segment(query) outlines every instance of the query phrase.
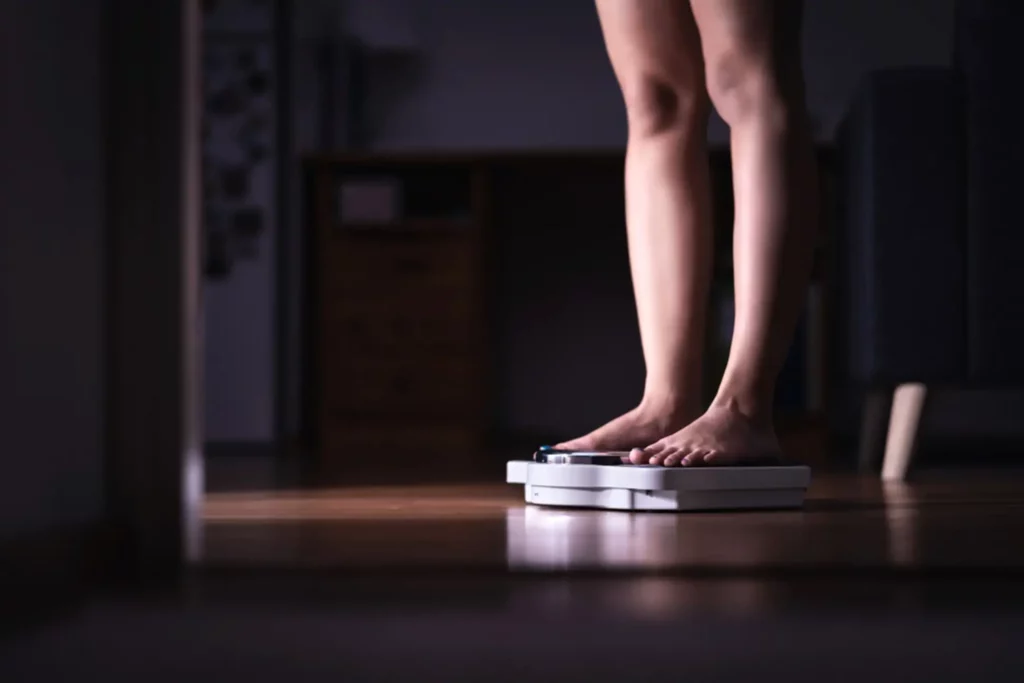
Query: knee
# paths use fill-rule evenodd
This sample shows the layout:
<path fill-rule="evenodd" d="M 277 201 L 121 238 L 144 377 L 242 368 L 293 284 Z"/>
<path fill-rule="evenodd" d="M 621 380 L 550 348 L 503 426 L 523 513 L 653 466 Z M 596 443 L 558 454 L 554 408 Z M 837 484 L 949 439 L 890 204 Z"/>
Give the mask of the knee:
<path fill-rule="evenodd" d="M 728 125 L 732 126 L 754 119 L 782 126 L 787 125 L 793 115 L 799 112 L 799 78 L 789 75 L 766 59 L 751 57 L 734 52 L 723 55 L 707 64 L 707 91 L 717 112 Z"/>
<path fill-rule="evenodd" d="M 688 133 L 700 129 L 707 116 L 710 106 L 703 88 L 673 83 L 669 80 L 655 77 L 640 77 L 623 86 L 630 134 L 643 137 L 654 136 L 670 132 Z"/>

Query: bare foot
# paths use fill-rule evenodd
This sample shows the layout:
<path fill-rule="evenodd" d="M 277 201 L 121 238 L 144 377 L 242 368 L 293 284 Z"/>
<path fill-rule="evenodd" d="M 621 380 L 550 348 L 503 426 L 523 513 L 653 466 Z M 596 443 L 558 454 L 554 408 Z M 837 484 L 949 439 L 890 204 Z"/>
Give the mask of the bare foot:
<path fill-rule="evenodd" d="M 609 422 L 595 430 L 579 438 L 557 444 L 554 448 L 570 450 L 615 451 L 629 451 L 654 442 L 682 427 L 689 421 L 687 412 L 676 410 L 651 409 L 640 406 Z"/>
<path fill-rule="evenodd" d="M 647 464 L 669 466 L 680 466 L 755 464 L 770 464 L 780 459 L 781 451 L 770 421 L 763 425 L 755 422 L 733 408 L 712 406 L 699 418 L 678 431 L 662 438 L 646 448 L 635 448 L 630 455 L 630 461 L 635 464 Z"/>

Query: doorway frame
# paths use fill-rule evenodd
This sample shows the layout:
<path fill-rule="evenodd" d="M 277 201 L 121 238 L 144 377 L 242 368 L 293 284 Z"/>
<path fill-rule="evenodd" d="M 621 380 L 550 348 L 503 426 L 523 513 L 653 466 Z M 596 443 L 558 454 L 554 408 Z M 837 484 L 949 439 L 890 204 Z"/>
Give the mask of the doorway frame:
<path fill-rule="evenodd" d="M 105 344 L 106 406 L 105 516 L 112 534 L 111 558 L 115 568 L 142 578 L 174 577 L 199 559 L 201 547 L 201 506 L 203 487 L 202 368 L 201 205 L 200 0 L 104 0 L 103 96 L 106 144 Z"/>

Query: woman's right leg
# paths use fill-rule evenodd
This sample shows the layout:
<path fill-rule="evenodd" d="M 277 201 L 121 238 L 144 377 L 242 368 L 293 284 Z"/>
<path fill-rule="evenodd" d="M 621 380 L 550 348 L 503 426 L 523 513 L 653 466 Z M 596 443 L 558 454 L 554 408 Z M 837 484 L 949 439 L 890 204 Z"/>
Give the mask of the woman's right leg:
<path fill-rule="evenodd" d="M 629 131 L 625 170 L 626 214 L 630 262 L 647 376 L 639 407 L 584 436 L 558 445 L 562 448 L 608 450 L 625 450 L 644 446 L 684 426 L 702 412 L 701 368 L 712 251 L 706 129 L 710 106 L 706 94 L 699 36 L 688 2 L 677 0 L 597 0 L 598 12 L 609 56 L 626 104 Z"/>

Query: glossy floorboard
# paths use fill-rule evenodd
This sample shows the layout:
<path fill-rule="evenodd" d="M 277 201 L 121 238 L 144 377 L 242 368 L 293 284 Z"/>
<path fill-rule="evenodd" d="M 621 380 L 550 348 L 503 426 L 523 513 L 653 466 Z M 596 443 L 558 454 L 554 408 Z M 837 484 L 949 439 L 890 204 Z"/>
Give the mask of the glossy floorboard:
<path fill-rule="evenodd" d="M 205 502 L 207 563 L 171 589 L 146 587 L 89 602 L 0 648 L 0 681 L 96 680 L 109 681 L 424 681 L 658 681 L 686 679 L 725 681 L 1017 681 L 1024 680 L 1024 586 L 1018 577 L 1024 566 L 1024 475 L 1001 472 L 932 474 L 909 486 L 882 486 L 876 479 L 818 475 L 803 511 L 692 514 L 567 511 L 525 507 L 519 489 L 498 484 L 304 489 L 272 466 L 261 473 L 244 464 L 230 478 L 232 491 L 213 492 Z"/>
<path fill-rule="evenodd" d="M 744 576 L 912 574 L 975 573 L 1006 576 L 1024 565 L 1024 472 L 953 472 L 924 474 L 917 483 L 885 486 L 875 478 L 846 475 L 816 475 L 803 511 L 703 513 L 632 513 L 541 508 L 524 505 L 521 488 L 501 484 L 260 490 L 208 494 L 205 504 L 205 563 L 212 567 L 264 567 L 403 572 L 508 572 Z"/>

